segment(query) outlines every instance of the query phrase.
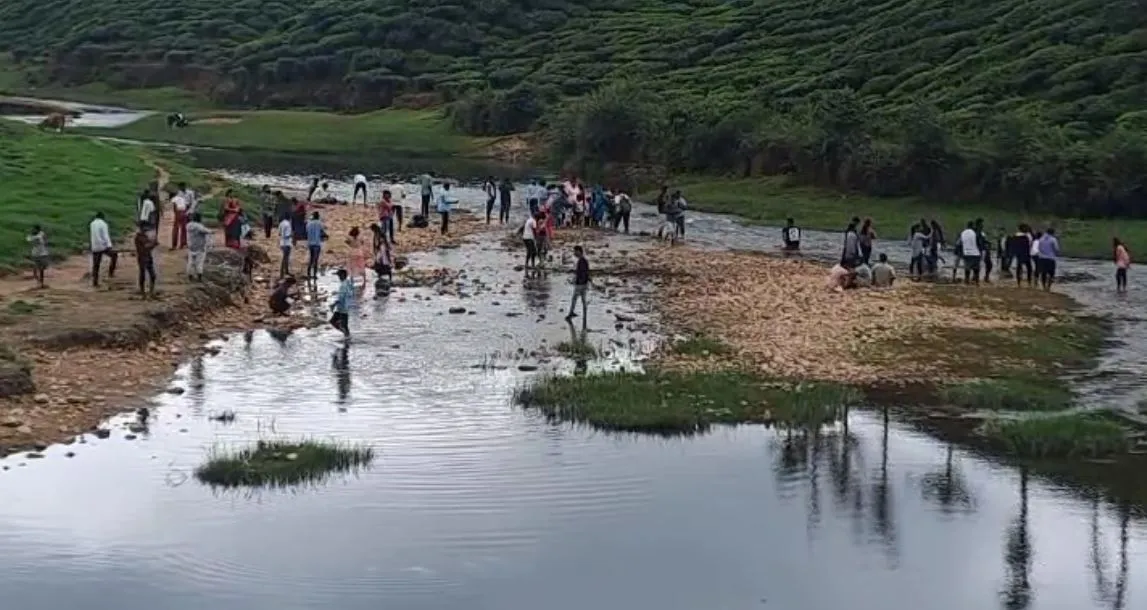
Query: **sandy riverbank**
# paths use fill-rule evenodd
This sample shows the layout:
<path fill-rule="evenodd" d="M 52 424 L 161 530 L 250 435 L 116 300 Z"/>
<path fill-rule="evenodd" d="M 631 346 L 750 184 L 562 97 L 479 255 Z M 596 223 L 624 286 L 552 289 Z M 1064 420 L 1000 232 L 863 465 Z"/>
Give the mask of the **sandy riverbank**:
<path fill-rule="evenodd" d="M 0 455 L 73 440 L 111 415 L 135 408 L 166 386 L 174 369 L 188 358 L 209 350 L 207 342 L 228 333 L 269 326 L 293 328 L 315 324 L 319 319 L 305 306 L 286 319 L 267 318 L 266 296 L 280 264 L 275 239 L 256 238 L 255 247 L 268 254 L 254 272 L 254 285 L 244 286 L 238 272 L 239 258 L 222 247 L 222 231 L 216 230 L 206 283 L 190 283 L 185 279 L 186 251 L 170 251 L 171 213 L 166 213 L 159 231 L 161 247 L 156 249 L 160 296 L 155 300 L 141 300 L 136 291 L 136 267 L 133 254 L 121 254 L 116 277 L 97 289 L 91 287 L 88 256 L 71 257 L 48 270 L 47 290 L 35 290 L 30 274 L 0 279 L 0 344 L 7 346 L 7 358 L 0 358 L 0 386 L 6 396 L 0 399 Z M 361 207 L 318 206 L 330 237 L 323 258 L 324 268 L 344 265 L 348 250 L 346 238 L 352 226 L 362 226 L 368 248 L 372 211 Z M 406 229 L 397 234 L 397 254 L 457 245 L 463 238 L 488 228 L 470 214 L 456 214 L 449 237 L 433 229 Z M 291 269 L 300 274 L 306 260 L 295 255 Z M 312 303 L 326 300 L 321 292 L 306 295 Z M 432 269 L 411 269 L 410 275 L 433 274 Z M 125 251 L 130 236 L 115 236 Z"/>

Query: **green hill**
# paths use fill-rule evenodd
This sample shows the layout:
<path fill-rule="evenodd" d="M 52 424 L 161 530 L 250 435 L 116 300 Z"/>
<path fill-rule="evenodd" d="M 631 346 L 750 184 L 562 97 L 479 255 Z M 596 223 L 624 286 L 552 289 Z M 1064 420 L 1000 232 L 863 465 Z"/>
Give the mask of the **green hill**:
<path fill-rule="evenodd" d="M 455 126 L 472 134 L 501 134 L 546 127 L 556 158 L 591 173 L 594 166 L 656 167 L 660 171 L 732 171 L 742 175 L 788 173 L 810 182 L 880 194 L 920 194 L 933 199 L 977 198 L 1066 214 L 1147 215 L 1147 108 L 1147 0 L 967 0 L 958 4 L 941 0 L 694 0 L 667 2 L 656 0 L 280 0 L 194 0 L 173 4 L 150 0 L 7 0 L 0 4 L 0 51 L 10 52 L 34 82 L 64 86 L 96 82 L 123 88 L 182 87 L 229 106 L 367 108 L 453 104 Z"/>

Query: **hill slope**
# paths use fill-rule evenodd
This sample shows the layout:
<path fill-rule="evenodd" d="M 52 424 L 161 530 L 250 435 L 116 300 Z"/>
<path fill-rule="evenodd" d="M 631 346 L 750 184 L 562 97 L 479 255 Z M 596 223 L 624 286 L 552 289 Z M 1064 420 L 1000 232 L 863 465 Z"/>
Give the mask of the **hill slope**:
<path fill-rule="evenodd" d="M 103 81 L 127 87 L 175 85 L 201 90 L 230 103 L 368 108 L 386 106 L 401 94 L 434 93 L 447 97 L 477 87 L 509 88 L 526 81 L 551 95 L 578 95 L 619 76 L 640 76 L 662 91 L 703 91 L 737 102 L 771 103 L 822 89 L 850 87 L 886 106 L 920 98 L 947 112 L 973 113 L 1037 106 L 1056 123 L 1107 124 L 1147 100 L 1147 2 L 1140 0 L 969 0 L 956 4 L 942 0 L 683 0 L 343 0 L 190 0 L 174 4 L 153 0 L 7 0 L 0 5 L 0 48 L 37 67 L 40 77 L 59 83 Z"/>

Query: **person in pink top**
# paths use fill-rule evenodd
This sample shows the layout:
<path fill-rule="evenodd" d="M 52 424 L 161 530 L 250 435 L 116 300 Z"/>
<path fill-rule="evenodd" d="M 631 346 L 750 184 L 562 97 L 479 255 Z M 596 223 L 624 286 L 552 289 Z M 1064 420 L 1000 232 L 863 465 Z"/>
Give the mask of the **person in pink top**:
<path fill-rule="evenodd" d="M 1121 293 L 1125 293 L 1127 288 L 1127 271 L 1131 263 L 1131 258 L 1128 250 L 1120 239 L 1114 237 L 1113 241 L 1114 251 L 1114 261 L 1116 268 L 1116 276 L 1117 292 Z"/>

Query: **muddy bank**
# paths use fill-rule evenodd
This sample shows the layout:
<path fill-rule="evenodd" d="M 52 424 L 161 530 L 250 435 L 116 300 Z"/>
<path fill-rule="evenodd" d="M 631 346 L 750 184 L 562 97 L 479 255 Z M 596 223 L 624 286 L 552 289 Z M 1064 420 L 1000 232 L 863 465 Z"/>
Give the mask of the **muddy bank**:
<path fill-rule="evenodd" d="M 101 289 L 91 288 L 88 258 L 74 257 L 49 270 L 47 290 L 34 290 L 29 279 L 16 277 L 0 280 L 0 345 L 6 346 L 0 353 L 0 455 L 43 447 L 54 442 L 70 442 L 111 415 L 133 409 L 165 388 L 173 371 L 189 357 L 215 350 L 208 343 L 229 333 L 260 328 L 287 330 L 324 323 L 327 295 L 317 285 L 301 291 L 302 302 L 285 318 L 269 317 L 266 300 L 281 263 L 275 237 L 257 236 L 252 248 L 256 265 L 251 285 L 241 276 L 242 255 L 222 247 L 222 232 L 215 231 L 203 283 L 188 283 L 185 277 L 186 251 L 169 251 L 170 212 L 162 219 L 156 256 L 160 294 L 156 300 L 142 300 L 135 292 L 136 267 L 132 257 L 121 255 L 116 277 L 102 281 Z M 316 206 L 330 234 L 322 260 L 323 270 L 344 266 L 350 251 L 349 231 L 359 226 L 369 251 L 372 210 L 342 206 Z M 400 257 L 416 251 L 458 247 L 466 237 L 487 229 L 485 224 L 462 212 L 453 219 L 451 233 L 444 237 L 435 229 L 407 229 L 398 234 L 396 253 Z M 443 281 L 435 268 L 407 268 L 395 275 L 398 285 L 416 286 Z M 297 252 L 290 268 L 301 276 L 306 260 Z"/>

